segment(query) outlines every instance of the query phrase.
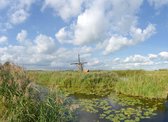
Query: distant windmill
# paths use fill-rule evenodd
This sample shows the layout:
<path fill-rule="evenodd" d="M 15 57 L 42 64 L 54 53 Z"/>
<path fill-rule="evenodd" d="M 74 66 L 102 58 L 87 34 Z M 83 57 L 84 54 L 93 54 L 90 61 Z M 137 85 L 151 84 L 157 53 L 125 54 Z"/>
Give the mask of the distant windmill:
<path fill-rule="evenodd" d="M 84 68 L 83 70 L 83 65 L 88 62 L 81 62 L 80 59 L 80 55 L 78 53 L 78 62 L 72 63 L 70 64 L 72 65 L 76 65 L 78 67 L 79 71 L 83 72 Z"/>

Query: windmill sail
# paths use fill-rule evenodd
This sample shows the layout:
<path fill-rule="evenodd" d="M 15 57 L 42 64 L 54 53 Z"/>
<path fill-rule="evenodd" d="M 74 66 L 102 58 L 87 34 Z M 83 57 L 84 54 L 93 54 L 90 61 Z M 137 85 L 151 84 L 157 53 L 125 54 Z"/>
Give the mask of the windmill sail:
<path fill-rule="evenodd" d="M 83 71 L 83 65 L 88 62 L 81 62 L 80 59 L 80 55 L 78 53 L 78 62 L 71 63 L 71 65 L 76 65 L 78 67 L 79 71 Z"/>

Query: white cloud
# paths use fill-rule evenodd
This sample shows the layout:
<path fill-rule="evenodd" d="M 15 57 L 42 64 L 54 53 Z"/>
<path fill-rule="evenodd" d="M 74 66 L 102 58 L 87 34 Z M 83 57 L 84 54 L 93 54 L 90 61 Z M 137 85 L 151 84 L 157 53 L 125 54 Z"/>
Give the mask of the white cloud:
<path fill-rule="evenodd" d="M 85 8 L 85 10 L 80 13 L 75 20 L 73 24 L 71 24 L 68 26 L 60 29 L 56 34 L 56 36 L 59 42 L 64 43 L 71 43 L 75 45 L 89 45 L 89 44 L 93 45 L 99 49 L 104 49 L 104 54 L 108 54 L 118 50 L 126 46 L 131 46 L 137 44 L 146 40 L 152 36 L 156 31 L 155 25 L 154 24 L 150 24 L 144 29 L 141 28 L 137 26 L 138 24 L 138 18 L 137 13 L 139 10 L 143 2 L 143 0 L 136 1 L 132 0 L 128 1 L 118 0 L 110 0 L 112 1 L 104 0 L 105 1 L 99 0 L 94 0 L 88 4 Z"/>
<path fill-rule="evenodd" d="M 149 3 L 156 8 L 159 8 L 163 6 L 168 5 L 168 0 L 148 0 Z"/>
<path fill-rule="evenodd" d="M 111 63 L 108 63 L 108 65 L 112 67 L 114 69 L 145 69 L 149 70 L 164 69 L 168 68 L 168 52 L 161 52 L 158 54 L 148 54 L 147 56 L 141 55 L 138 54 L 129 56 L 124 58 L 124 57 L 122 58 L 118 58 L 120 57 L 113 59 Z"/>
<path fill-rule="evenodd" d="M 29 9 L 34 2 L 38 0 L 18 0 L 19 4 L 18 7 L 22 8 Z"/>
<path fill-rule="evenodd" d="M 22 45 L 7 45 L 3 47 L 0 47 L 0 55 L 1 55 L 0 59 L 0 63 L 4 63 L 6 61 L 11 61 L 20 65 L 25 66 L 26 66 L 26 68 L 34 67 L 37 68 L 37 69 L 42 67 L 45 66 L 45 68 L 49 68 L 50 66 L 51 61 L 54 61 L 57 57 L 57 55 L 55 55 L 57 51 L 57 46 L 56 48 L 55 40 L 48 36 L 40 34 L 35 37 L 35 39 L 31 40 L 25 37 L 24 33 L 26 32 L 27 33 L 25 30 L 21 31 L 21 32 L 19 37 L 20 41 L 24 41 L 24 42 L 28 40 L 29 41 Z"/>
<path fill-rule="evenodd" d="M 20 24 L 26 21 L 27 19 L 30 15 L 30 11 L 31 5 L 37 0 L 0 0 L 0 10 L 3 9 L 4 9 L 4 13 L 5 13 L 4 15 L 0 16 L 1 20 L 0 25 L 0 31 L 7 31 L 7 30 L 12 28 L 15 25 Z"/>
<path fill-rule="evenodd" d="M 90 60 L 87 64 L 88 66 L 92 66 L 92 67 L 100 64 L 100 61 L 97 59 L 92 59 L 94 60 Z"/>
<path fill-rule="evenodd" d="M 88 10 L 85 10 L 85 12 L 78 16 L 78 17 L 74 32 L 74 44 L 78 44 L 79 45 L 88 43 L 97 41 L 101 40 L 101 35 L 104 35 L 106 30 L 108 21 L 105 16 L 103 12 L 105 11 L 99 9 L 101 8 L 98 7 L 94 7 Z"/>
<path fill-rule="evenodd" d="M 148 54 L 149 59 L 153 60 L 151 59 L 157 59 L 158 57 L 158 55 L 154 54 Z"/>
<path fill-rule="evenodd" d="M 35 40 L 36 48 L 38 53 L 51 53 L 56 49 L 56 45 L 54 41 L 54 39 L 52 39 L 52 38 L 45 35 L 40 34 L 40 35 L 37 36 Z"/>
<path fill-rule="evenodd" d="M 123 58 L 117 58 L 113 60 L 111 66 L 115 69 L 152 69 L 152 66 L 154 66 L 156 62 L 151 61 L 148 56 L 145 56 L 137 54 L 135 55 L 130 56 Z"/>
<path fill-rule="evenodd" d="M 133 41 L 126 38 L 127 37 L 117 36 L 113 36 L 108 40 L 106 40 L 103 44 L 102 46 L 101 44 L 102 48 L 104 45 L 105 48 L 104 54 L 109 54 L 110 53 L 118 50 L 124 46 L 132 45 Z"/>
<path fill-rule="evenodd" d="M 83 0 L 45 0 L 43 7 L 44 10 L 46 7 L 50 7 L 50 8 L 54 9 L 54 10 L 58 16 L 59 15 L 63 20 L 67 20 L 72 17 L 76 16 L 80 13 L 82 8 L 82 3 L 85 1 Z"/>
<path fill-rule="evenodd" d="M 130 34 L 131 38 L 130 39 L 127 37 L 115 35 L 110 38 L 109 40 L 105 40 L 103 44 L 99 44 L 99 48 L 100 46 L 105 47 L 105 49 L 104 54 L 108 54 L 112 52 L 116 51 L 122 48 L 122 47 L 134 45 L 140 42 L 142 42 L 146 40 L 155 33 L 155 26 L 150 24 L 146 27 L 147 28 L 143 30 L 139 28 L 133 27 L 131 29 Z"/>
<path fill-rule="evenodd" d="M 112 7 L 110 11 L 108 11 L 108 16 L 111 22 L 112 26 L 109 27 L 111 27 L 113 31 L 117 31 L 119 33 L 128 33 L 130 29 L 130 27 L 135 26 L 137 23 L 138 19 L 136 14 L 137 14 L 143 2 L 143 0 L 136 0 L 138 1 L 132 0 L 127 1 L 121 0 L 111 0 L 111 5 Z M 105 6 L 110 5 L 108 1 Z"/>
<path fill-rule="evenodd" d="M 29 16 L 29 12 L 31 5 L 36 1 L 34 0 L 16 0 L 16 1 L 9 3 L 11 4 L 10 8 L 8 12 L 9 21 L 13 24 L 18 24 L 22 23 L 27 20 L 27 19 Z"/>
<path fill-rule="evenodd" d="M 20 42 L 24 42 L 26 40 L 27 36 L 27 31 L 25 30 L 21 30 L 21 32 L 17 34 L 17 35 L 16 39 Z"/>
<path fill-rule="evenodd" d="M 149 24 L 144 30 L 140 28 L 132 27 L 131 30 L 131 35 L 135 43 L 138 42 L 143 41 L 147 39 L 153 35 L 156 31 L 155 25 L 151 24 Z"/>
<path fill-rule="evenodd" d="M 78 51 L 81 55 L 81 60 L 84 61 L 89 62 L 85 65 L 85 69 L 138 69 L 151 69 L 168 68 L 167 62 L 165 62 L 168 58 L 168 52 L 161 52 L 158 54 L 149 54 L 145 56 L 141 55 L 138 54 L 126 57 L 120 58 L 122 57 L 117 57 L 113 59 L 113 60 L 108 57 L 110 56 L 98 57 L 100 56 L 95 57 L 95 53 L 97 53 L 98 52 L 93 52 L 94 49 L 92 47 L 84 46 L 69 49 L 65 48 L 58 48 L 55 43 L 54 39 L 46 35 L 39 34 L 39 35 L 34 38 L 30 43 L 23 45 L 7 45 L 3 47 L 0 47 L 0 62 L 3 63 L 6 61 L 13 61 L 13 62 L 26 67 L 27 68 L 32 69 L 75 69 L 75 66 L 70 65 L 70 63 L 75 62 L 77 61 L 77 57 Z M 155 59 L 157 60 L 152 60 Z"/>
<path fill-rule="evenodd" d="M 91 53 L 93 50 L 93 48 L 87 46 L 83 46 L 78 49 L 79 51 L 79 53 L 86 54 L 87 53 Z"/>
<path fill-rule="evenodd" d="M 4 36 L 0 36 L 0 45 L 6 43 L 7 43 L 8 39 L 8 37 Z"/>
<path fill-rule="evenodd" d="M 55 36 L 57 39 L 61 44 L 66 43 L 72 43 L 72 40 L 70 40 L 71 38 L 72 33 L 69 31 L 65 29 L 67 28 L 64 27 L 60 29 L 55 35 Z"/>
<path fill-rule="evenodd" d="M 149 61 L 150 60 L 146 57 L 139 55 L 133 55 L 135 56 L 130 56 L 126 58 L 123 62 L 128 63 L 144 63 Z"/>
<path fill-rule="evenodd" d="M 45 68 L 53 68 L 49 66 L 71 67 L 69 64 L 77 59 L 77 54 L 80 53 L 81 54 L 81 58 L 88 62 L 87 66 L 92 68 L 94 67 L 103 69 L 109 69 L 113 67 L 122 68 L 126 67 L 130 68 L 132 67 L 149 66 L 153 65 L 157 63 L 162 64 L 163 60 L 168 59 L 166 51 L 159 54 L 150 54 L 146 56 L 138 55 L 134 55 L 123 58 L 119 57 L 114 59 L 115 60 L 109 59 L 110 55 L 106 56 L 102 55 L 101 52 L 102 50 L 105 54 L 109 54 L 125 47 L 131 46 L 147 40 L 156 32 L 155 24 L 150 24 L 143 28 L 139 25 L 143 25 L 139 21 L 138 13 L 144 0 L 131 0 L 127 1 L 123 0 L 91 0 L 93 1 L 85 0 L 43 0 L 43 10 L 49 8 L 53 9 L 55 14 L 63 19 L 65 27 L 61 27 L 61 28 L 55 35 L 56 39 L 61 43 L 63 47 L 57 47 L 56 43 L 54 38 L 46 35 L 41 34 L 37 35 L 34 39 L 29 39 L 27 36 L 28 34 L 26 30 L 22 30 L 21 32 L 17 34 L 16 39 L 22 43 L 11 45 L 5 45 L 4 47 L 0 47 L 0 61 L 11 60 L 17 63 L 30 65 L 38 68 L 43 65 L 45 65 Z M 24 23 L 30 15 L 30 11 L 31 5 L 37 0 L 15 0 L 10 2 L 10 6 L 8 6 L 7 15 L 7 21 L 4 20 L 7 26 L 11 28 L 17 24 Z M 0 8 L 4 9 L 8 5 L 4 0 L 0 0 L 1 3 Z M 0 23 L 0 28 L 6 27 L 5 26 Z M 151 4 L 155 6 L 156 0 Z M 3 39 L 0 42 L 8 42 Z M 161 2 L 163 6 L 166 3 Z M 64 43 L 68 43 L 67 45 Z"/>
<path fill-rule="evenodd" d="M 166 60 L 168 60 L 168 52 L 160 52 L 159 55 L 160 57 Z"/>
<path fill-rule="evenodd" d="M 9 0 L 0 0 L 0 10 L 6 8 L 9 4 Z"/>
<path fill-rule="evenodd" d="M 114 63 L 119 63 L 121 61 L 120 58 L 116 58 L 114 59 L 113 60 Z"/>
<path fill-rule="evenodd" d="M 25 21 L 29 15 L 24 9 L 22 9 L 15 11 L 11 16 L 10 18 L 10 22 L 13 24 L 19 24 Z"/>

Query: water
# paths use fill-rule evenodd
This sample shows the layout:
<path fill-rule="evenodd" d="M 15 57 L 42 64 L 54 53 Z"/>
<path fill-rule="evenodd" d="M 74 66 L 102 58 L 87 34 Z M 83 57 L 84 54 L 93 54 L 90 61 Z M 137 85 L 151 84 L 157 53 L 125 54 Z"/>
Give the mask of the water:
<path fill-rule="evenodd" d="M 89 96 L 79 95 L 75 96 L 75 99 L 80 105 L 81 106 L 77 114 L 78 114 L 79 122 L 127 122 L 168 122 L 168 102 L 164 100 L 155 100 L 145 99 L 134 97 L 130 97 L 122 95 L 117 95 L 113 92 L 112 94 L 105 98 L 94 98 L 93 96 Z"/>

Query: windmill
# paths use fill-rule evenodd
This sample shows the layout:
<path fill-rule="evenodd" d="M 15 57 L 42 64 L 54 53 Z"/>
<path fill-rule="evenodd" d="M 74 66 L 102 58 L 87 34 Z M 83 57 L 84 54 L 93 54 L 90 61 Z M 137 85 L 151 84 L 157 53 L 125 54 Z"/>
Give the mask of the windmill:
<path fill-rule="evenodd" d="M 80 55 L 78 53 L 78 62 L 72 63 L 70 64 L 72 65 L 76 65 L 78 67 L 79 71 L 83 72 L 84 68 L 83 70 L 83 65 L 88 62 L 81 62 L 80 59 Z"/>

